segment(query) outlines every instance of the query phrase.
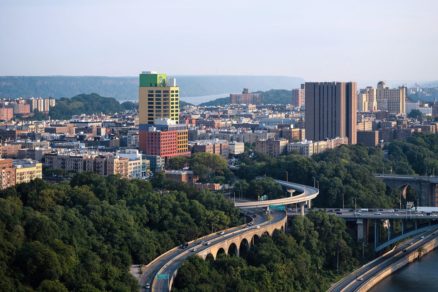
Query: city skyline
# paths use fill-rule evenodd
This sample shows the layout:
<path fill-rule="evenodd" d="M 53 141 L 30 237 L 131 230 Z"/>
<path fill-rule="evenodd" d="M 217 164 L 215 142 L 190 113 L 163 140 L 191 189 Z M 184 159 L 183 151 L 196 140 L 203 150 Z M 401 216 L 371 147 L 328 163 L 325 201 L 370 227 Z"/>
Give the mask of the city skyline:
<path fill-rule="evenodd" d="M 261 1 L 250 1 L 207 3 L 192 0 L 173 3 L 138 2 L 95 1 L 91 4 L 85 1 L 65 2 L 61 3 L 51 0 L 40 1 L 36 4 L 29 1 L 6 1 L 1 4 L 0 20 L 1 28 L 0 40 L 7 45 L 0 48 L 0 75 L 28 75 L 133 76 L 146 68 L 168 73 L 172 75 L 250 75 L 295 76 L 310 80 L 352 80 L 362 84 L 373 84 L 379 80 L 406 82 L 435 80 L 434 69 L 438 64 L 438 59 L 434 53 L 438 48 L 438 29 L 433 22 L 433 12 L 438 8 L 438 4 L 428 0 L 419 5 L 410 1 L 370 1 L 352 4 L 343 0 L 327 3 L 318 0 L 307 3 L 279 1 L 276 5 L 267 6 Z M 165 11 L 166 19 L 162 18 L 163 13 L 151 13 L 147 11 Z"/>

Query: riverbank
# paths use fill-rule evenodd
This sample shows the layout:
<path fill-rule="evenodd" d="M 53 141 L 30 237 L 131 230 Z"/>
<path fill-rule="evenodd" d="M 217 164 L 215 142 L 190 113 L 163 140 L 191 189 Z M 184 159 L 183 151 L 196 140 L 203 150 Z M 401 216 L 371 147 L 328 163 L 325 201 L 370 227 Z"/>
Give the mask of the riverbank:
<path fill-rule="evenodd" d="M 389 292 L 407 292 L 430 291 L 438 291 L 438 281 L 435 279 L 438 274 L 438 249 L 435 250 L 424 256 L 419 260 L 406 266 L 390 276 L 386 278 L 370 290 L 370 292 L 378 292 L 382 291 Z"/>
<path fill-rule="evenodd" d="M 438 238 L 436 237 L 429 241 L 417 249 L 407 254 L 402 258 L 389 266 L 376 275 L 371 278 L 362 285 L 357 291 L 363 292 L 368 291 L 379 283 L 384 279 L 400 269 L 413 262 L 417 260 L 423 256 L 434 250 L 438 247 Z"/>

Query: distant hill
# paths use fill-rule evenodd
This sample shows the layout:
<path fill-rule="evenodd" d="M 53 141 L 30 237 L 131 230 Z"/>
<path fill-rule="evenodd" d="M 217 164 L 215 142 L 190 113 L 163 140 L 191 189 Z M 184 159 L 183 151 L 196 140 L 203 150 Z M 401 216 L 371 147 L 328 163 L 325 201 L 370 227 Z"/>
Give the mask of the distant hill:
<path fill-rule="evenodd" d="M 0 78 L 0 97 L 28 97 L 32 96 L 53 97 L 57 98 L 73 96 L 85 93 L 96 93 L 102 96 L 111 96 L 119 100 L 137 100 L 138 96 L 138 77 L 111 77 L 89 76 L 77 77 L 79 76 L 4 76 Z M 181 89 L 181 95 L 184 100 L 194 104 L 214 99 L 210 96 L 222 95 L 226 96 L 230 93 L 238 93 L 244 88 L 248 88 L 252 91 L 263 90 L 268 90 L 274 88 L 290 89 L 298 87 L 304 80 L 300 78 L 280 76 L 175 76 Z"/>
<path fill-rule="evenodd" d="M 262 102 L 265 104 L 290 104 L 291 102 L 292 91 L 290 90 L 289 90 L 272 89 L 264 92 L 262 91 L 258 91 L 261 93 L 262 97 Z M 229 97 L 223 97 L 225 98 L 220 98 L 207 102 L 199 104 L 202 106 L 222 106 L 228 104 L 229 104 Z"/>
<path fill-rule="evenodd" d="M 125 102 L 121 104 L 115 98 L 109 97 L 103 97 L 97 94 L 82 94 L 75 96 L 71 98 L 62 98 L 57 100 L 55 106 L 50 110 L 50 114 L 51 118 L 56 119 L 70 119 L 73 115 L 101 113 L 108 114 L 119 112 L 122 112 L 126 110 L 134 109 L 138 106 L 131 102 Z"/>

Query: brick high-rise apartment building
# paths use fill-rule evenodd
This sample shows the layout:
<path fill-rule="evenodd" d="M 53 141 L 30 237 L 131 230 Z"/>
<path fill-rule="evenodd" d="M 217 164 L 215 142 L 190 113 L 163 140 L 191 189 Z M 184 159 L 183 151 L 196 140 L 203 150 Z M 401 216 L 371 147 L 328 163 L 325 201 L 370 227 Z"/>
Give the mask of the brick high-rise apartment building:
<path fill-rule="evenodd" d="M 348 137 L 348 144 L 356 144 L 357 138 L 356 128 L 357 114 L 357 105 L 356 82 L 305 82 L 305 129 L 306 139 L 316 141 L 328 139 Z"/>

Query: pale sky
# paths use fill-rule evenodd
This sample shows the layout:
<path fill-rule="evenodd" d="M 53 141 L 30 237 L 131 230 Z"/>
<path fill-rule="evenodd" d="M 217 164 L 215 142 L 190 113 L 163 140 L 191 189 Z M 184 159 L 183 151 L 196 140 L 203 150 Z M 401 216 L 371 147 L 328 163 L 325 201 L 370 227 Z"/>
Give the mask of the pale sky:
<path fill-rule="evenodd" d="M 355 81 L 372 80 L 438 80 L 438 0 L 280 0 L 154 0 L 0 0 L 0 75 L 79 75 L 134 76 L 144 70 L 153 70 L 175 75 L 278 75 L 302 77 L 307 80 L 351 80 Z"/>

